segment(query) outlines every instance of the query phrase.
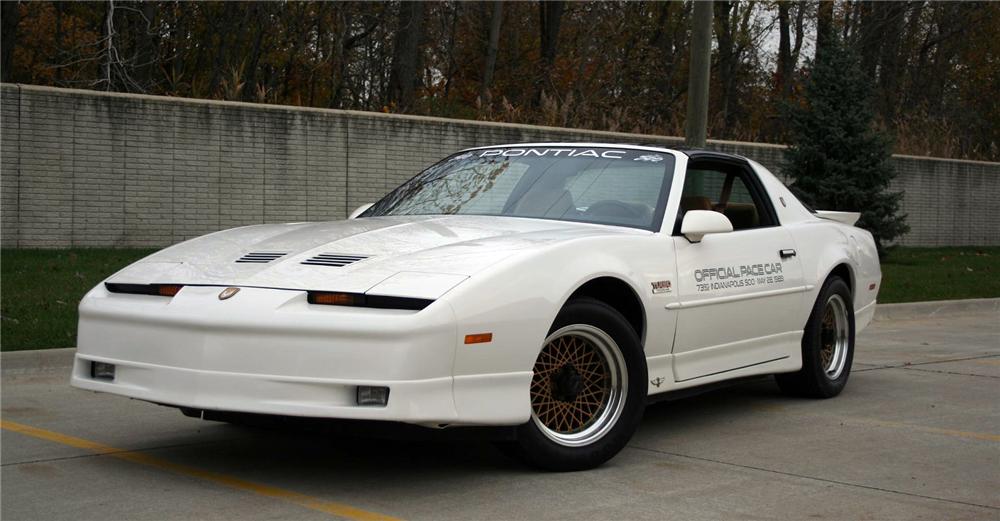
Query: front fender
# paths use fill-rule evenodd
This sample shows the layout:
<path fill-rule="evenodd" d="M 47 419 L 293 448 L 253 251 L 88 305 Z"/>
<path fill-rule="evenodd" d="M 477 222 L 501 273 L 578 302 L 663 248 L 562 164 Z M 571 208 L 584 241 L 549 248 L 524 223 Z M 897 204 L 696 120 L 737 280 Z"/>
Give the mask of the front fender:
<path fill-rule="evenodd" d="M 587 238 L 569 241 L 541 249 L 524 252 L 473 276 L 442 297 L 454 310 L 457 326 L 456 349 L 454 359 L 454 391 L 456 407 L 463 418 L 475 418 L 492 410 L 502 411 L 505 416 L 526 422 L 530 416 L 529 389 L 533 366 L 546 336 L 559 311 L 575 291 L 589 281 L 599 277 L 614 277 L 624 282 L 636 292 L 646 313 L 646 339 L 673 339 L 673 322 L 651 318 L 650 311 L 657 309 L 665 312 L 667 295 L 641 291 L 649 285 L 645 280 L 672 280 L 673 261 L 672 242 L 657 234 L 647 236 Z M 491 342 L 464 344 L 465 334 L 492 333 Z M 670 344 L 662 341 L 646 348 L 647 355 L 669 353 Z"/>
<path fill-rule="evenodd" d="M 646 339 L 672 338 L 672 325 L 652 315 L 653 310 L 665 308 L 666 295 L 653 295 L 648 281 L 673 279 L 672 243 L 655 233 L 645 236 L 583 238 L 523 253 L 472 277 L 443 297 L 455 309 L 460 339 L 455 358 L 455 376 L 462 375 L 531 370 L 543 341 L 560 309 L 574 292 L 589 281 L 601 277 L 613 277 L 626 283 L 637 295 L 645 312 Z M 464 345 L 464 335 L 493 332 L 491 343 Z M 669 352 L 669 346 L 647 346 L 647 356 L 662 351 Z"/>

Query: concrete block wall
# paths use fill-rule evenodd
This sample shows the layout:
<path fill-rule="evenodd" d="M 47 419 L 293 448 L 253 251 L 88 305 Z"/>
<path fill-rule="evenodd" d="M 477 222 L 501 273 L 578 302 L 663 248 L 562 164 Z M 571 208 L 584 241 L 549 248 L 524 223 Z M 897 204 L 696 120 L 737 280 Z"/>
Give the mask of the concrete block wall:
<path fill-rule="evenodd" d="M 161 247 L 213 231 L 247 224 L 342 219 L 358 205 L 373 201 L 440 158 L 466 147 L 533 141 L 597 141 L 678 145 L 680 138 L 395 115 L 159 97 L 4 84 L 0 86 L 0 201 L 2 246 L 28 248 L 95 247 Z M 905 193 L 903 206 L 913 230 L 900 242 L 912 246 L 1000 245 L 1000 163 L 895 156 L 896 189 Z M 708 147 L 753 158 L 780 175 L 784 148 L 777 145 L 712 141 Z"/>

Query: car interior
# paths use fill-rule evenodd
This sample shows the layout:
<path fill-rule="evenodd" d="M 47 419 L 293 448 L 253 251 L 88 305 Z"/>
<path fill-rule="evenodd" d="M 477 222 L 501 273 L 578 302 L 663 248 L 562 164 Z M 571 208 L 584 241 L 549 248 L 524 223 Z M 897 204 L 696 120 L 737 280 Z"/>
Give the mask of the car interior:
<path fill-rule="evenodd" d="M 658 173 L 654 176 L 634 176 L 641 169 L 633 166 L 631 173 L 603 168 L 595 170 L 577 170 L 570 167 L 563 171 L 550 169 L 543 175 L 524 176 L 506 203 L 503 213 L 507 215 L 516 215 L 552 218 L 564 218 L 571 215 L 578 220 L 601 222 L 645 225 L 651 221 L 659 191 L 662 175 Z M 632 189 L 619 189 L 628 184 Z"/>
<path fill-rule="evenodd" d="M 685 213 L 691 210 L 715 211 L 724 214 L 732 223 L 734 231 L 749 229 L 771 225 L 759 199 L 748 185 L 746 177 L 747 173 L 740 168 L 729 165 L 707 164 L 695 164 L 688 169 L 681 201 L 678 222 L 682 220 Z"/>

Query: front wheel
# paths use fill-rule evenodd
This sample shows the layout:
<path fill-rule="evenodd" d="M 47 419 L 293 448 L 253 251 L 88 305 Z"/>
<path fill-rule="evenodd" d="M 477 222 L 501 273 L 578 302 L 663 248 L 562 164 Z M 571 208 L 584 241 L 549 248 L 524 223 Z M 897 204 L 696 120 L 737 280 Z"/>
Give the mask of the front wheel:
<path fill-rule="evenodd" d="M 636 429 L 644 411 L 647 374 L 644 354 L 637 334 L 621 314 L 603 302 L 588 297 L 570 301 L 559 313 L 537 357 L 530 389 L 531 419 L 518 428 L 516 442 L 508 446 L 509 451 L 529 464 L 548 470 L 563 471 L 581 470 L 595 467 L 610 459 L 625 446 Z"/>
<path fill-rule="evenodd" d="M 852 366 L 855 338 L 855 320 L 850 289 L 845 281 L 838 277 L 833 277 L 827 280 L 820 292 L 805 329 L 802 344 L 802 367 L 798 372 L 776 375 L 777 382 L 782 391 L 788 394 L 820 398 L 828 398 L 838 395 L 846 385 Z"/>

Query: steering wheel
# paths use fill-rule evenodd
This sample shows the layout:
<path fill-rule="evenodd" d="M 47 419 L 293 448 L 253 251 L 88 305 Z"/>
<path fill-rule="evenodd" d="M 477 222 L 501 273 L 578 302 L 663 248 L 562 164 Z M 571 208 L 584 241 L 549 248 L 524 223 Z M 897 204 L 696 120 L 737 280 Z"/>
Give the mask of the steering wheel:
<path fill-rule="evenodd" d="M 590 205 L 585 214 L 602 215 L 613 217 L 620 217 L 638 219 L 642 217 L 640 211 L 628 204 L 615 200 L 600 200 Z"/>

